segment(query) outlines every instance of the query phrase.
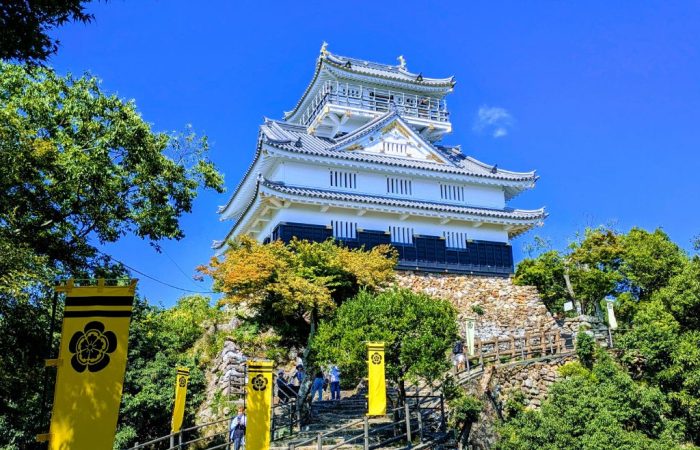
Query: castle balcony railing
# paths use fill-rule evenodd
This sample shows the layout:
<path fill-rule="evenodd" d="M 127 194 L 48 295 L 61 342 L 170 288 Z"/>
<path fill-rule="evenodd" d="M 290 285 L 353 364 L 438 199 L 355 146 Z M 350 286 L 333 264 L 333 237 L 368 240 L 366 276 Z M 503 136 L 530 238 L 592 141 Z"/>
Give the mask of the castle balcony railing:
<path fill-rule="evenodd" d="M 399 113 L 406 117 L 413 117 L 428 121 L 449 123 L 449 114 L 445 100 L 432 97 L 406 93 L 329 80 L 323 84 L 302 115 L 301 122 L 306 127 L 312 122 L 322 108 L 327 104 L 352 107 L 381 113 L 389 111 L 393 105 Z"/>

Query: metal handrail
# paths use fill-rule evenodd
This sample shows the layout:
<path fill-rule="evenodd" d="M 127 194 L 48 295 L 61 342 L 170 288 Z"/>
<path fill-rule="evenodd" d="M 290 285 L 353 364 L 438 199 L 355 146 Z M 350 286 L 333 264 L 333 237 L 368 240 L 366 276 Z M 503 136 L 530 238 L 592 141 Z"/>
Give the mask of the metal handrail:
<path fill-rule="evenodd" d="M 173 437 L 181 436 L 185 433 L 216 425 L 222 423 L 227 422 L 231 419 L 225 418 L 203 424 L 181 429 L 180 431 L 163 436 L 144 443 L 138 443 L 134 446 L 125 450 L 139 450 L 160 442 L 168 440 Z M 189 444 L 198 440 L 201 440 L 205 438 L 198 438 L 195 440 L 182 442 L 181 445 Z M 167 450 L 178 448 L 177 444 L 176 446 L 169 446 Z M 207 438 L 214 437 L 222 433 L 219 433 L 205 437 Z"/>

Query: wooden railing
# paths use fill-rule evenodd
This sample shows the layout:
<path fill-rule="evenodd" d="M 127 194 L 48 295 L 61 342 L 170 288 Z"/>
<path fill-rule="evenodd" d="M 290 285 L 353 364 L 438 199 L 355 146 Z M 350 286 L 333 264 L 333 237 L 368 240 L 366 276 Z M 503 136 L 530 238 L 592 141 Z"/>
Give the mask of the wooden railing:
<path fill-rule="evenodd" d="M 383 112 L 389 111 L 392 105 L 401 113 L 407 116 L 440 122 L 449 122 L 449 116 L 445 100 L 427 96 L 421 96 L 413 94 L 334 81 L 328 81 L 323 84 L 301 116 L 301 124 L 308 125 L 313 121 L 319 111 L 327 102 L 338 105 L 355 107 L 372 111 Z"/>
<path fill-rule="evenodd" d="M 560 331 L 554 331 L 526 332 L 520 336 L 497 337 L 492 339 L 475 339 L 475 355 L 467 355 L 468 358 L 478 358 L 480 362 L 504 362 L 516 359 L 527 359 L 532 358 L 565 352 L 571 348 L 566 339 L 561 335 Z"/>

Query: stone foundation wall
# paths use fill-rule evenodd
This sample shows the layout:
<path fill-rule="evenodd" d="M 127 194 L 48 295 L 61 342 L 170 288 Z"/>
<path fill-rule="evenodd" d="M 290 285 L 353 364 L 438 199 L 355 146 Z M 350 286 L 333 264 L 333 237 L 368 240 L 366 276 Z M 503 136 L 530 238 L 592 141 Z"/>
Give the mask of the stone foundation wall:
<path fill-rule="evenodd" d="M 497 366 L 491 384 L 491 388 L 497 401 L 503 404 L 518 390 L 524 394 L 526 407 L 533 409 L 539 408 L 547 396 L 550 387 L 559 377 L 559 368 L 566 363 L 576 359 L 575 354 L 564 357 L 546 360 Z"/>
<path fill-rule="evenodd" d="M 233 405 L 241 398 L 239 394 L 245 372 L 244 365 L 247 358 L 236 343 L 227 338 L 224 342 L 221 350 L 216 357 L 207 366 L 206 379 L 207 383 L 206 396 L 197 413 L 197 423 L 208 423 L 229 416 L 234 409 Z M 211 330 L 207 333 L 225 332 L 236 327 L 240 324 L 236 318 L 227 323 L 221 324 Z"/>
<path fill-rule="evenodd" d="M 434 274 L 405 271 L 397 273 L 397 285 L 451 301 L 459 312 L 460 322 L 469 317 L 476 317 L 476 335 L 482 339 L 489 339 L 500 336 L 522 336 L 526 330 L 548 331 L 559 327 L 541 300 L 535 287 L 514 285 L 511 278 L 492 277 L 452 274 Z"/>
<path fill-rule="evenodd" d="M 598 344 L 604 347 L 607 347 L 609 342 L 608 327 L 604 321 L 594 316 L 581 315 L 576 317 L 565 319 L 561 324 L 562 331 L 569 333 L 575 338 L 579 331 L 583 330 L 593 336 Z"/>

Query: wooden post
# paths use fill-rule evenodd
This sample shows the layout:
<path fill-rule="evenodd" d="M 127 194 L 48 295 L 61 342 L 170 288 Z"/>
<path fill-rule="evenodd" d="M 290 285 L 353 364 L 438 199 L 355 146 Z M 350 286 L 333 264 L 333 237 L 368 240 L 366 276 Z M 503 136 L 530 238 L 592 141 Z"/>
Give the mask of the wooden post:
<path fill-rule="evenodd" d="M 446 427 L 445 415 L 444 402 L 444 398 L 442 392 L 440 395 L 440 401 L 441 421 L 441 427 L 440 429 L 444 431 Z"/>
<path fill-rule="evenodd" d="M 369 450 L 369 431 L 368 418 L 366 415 L 364 418 L 363 430 L 364 428 L 364 450 Z"/>
<path fill-rule="evenodd" d="M 514 359 L 515 357 L 516 351 L 515 344 L 515 340 L 514 336 L 511 335 L 510 338 L 511 354 L 511 358 Z"/>
<path fill-rule="evenodd" d="M 546 354 L 546 350 L 545 335 L 544 331 L 541 331 L 540 334 L 540 342 L 541 352 L 541 356 L 543 356 Z"/>
<path fill-rule="evenodd" d="M 553 342 L 553 338 L 554 336 L 550 333 L 549 333 L 547 338 L 549 346 L 550 346 L 550 354 L 554 354 Z"/>
<path fill-rule="evenodd" d="M 323 433 L 319 432 L 318 434 L 317 441 L 317 450 L 323 450 L 322 447 L 322 445 Z"/>
<path fill-rule="evenodd" d="M 499 337 L 497 337 L 494 339 L 495 343 L 495 362 L 498 363 L 499 361 L 500 352 L 500 348 L 499 341 L 500 341 Z"/>
<path fill-rule="evenodd" d="M 422 443 L 423 435 L 422 414 L 421 415 L 420 404 L 420 400 L 416 405 L 417 416 L 418 426 L 419 443 Z"/>
<path fill-rule="evenodd" d="M 479 364 L 483 365 L 482 345 L 482 342 L 480 338 L 477 341 L 477 350 L 479 357 Z"/>
<path fill-rule="evenodd" d="M 560 334 L 560 342 L 561 350 L 563 353 L 566 349 L 566 340 L 561 336 L 561 332 Z"/>
<path fill-rule="evenodd" d="M 526 336 L 524 335 L 521 339 L 521 359 L 525 360 L 525 350 L 526 340 Z"/>
<path fill-rule="evenodd" d="M 289 425 L 290 435 L 293 434 L 294 418 L 294 411 L 292 407 L 290 405 L 289 408 Z"/>
<path fill-rule="evenodd" d="M 530 356 L 531 350 L 531 341 L 529 338 L 528 334 L 529 334 L 527 330 L 526 329 L 524 336 L 526 348 L 525 346 L 525 356 L 526 358 Z"/>
<path fill-rule="evenodd" d="M 407 448 L 411 448 L 412 438 L 411 433 L 410 416 L 410 412 L 408 402 L 405 402 L 404 404 L 405 424 L 406 428 Z M 320 446 L 318 450 L 321 450 Z"/>

